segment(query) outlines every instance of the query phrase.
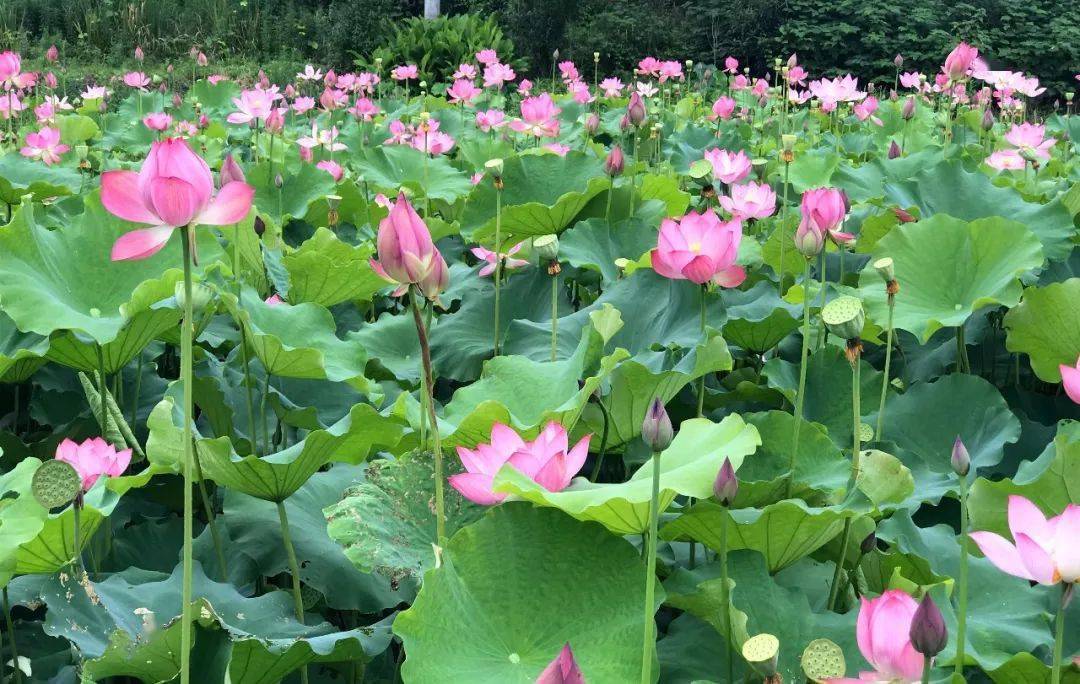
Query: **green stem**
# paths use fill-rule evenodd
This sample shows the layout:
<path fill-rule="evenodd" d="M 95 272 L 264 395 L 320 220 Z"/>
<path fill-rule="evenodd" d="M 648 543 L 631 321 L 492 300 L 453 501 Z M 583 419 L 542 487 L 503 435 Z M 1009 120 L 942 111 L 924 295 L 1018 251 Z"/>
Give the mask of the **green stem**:
<path fill-rule="evenodd" d="M 81 525 L 80 516 L 82 504 L 82 493 L 80 490 L 73 504 L 73 543 L 76 567 L 77 568 L 80 580 L 86 573 L 82 556 L 81 541 Z"/>
<path fill-rule="evenodd" d="M 183 226 L 181 231 L 184 289 L 184 313 L 181 331 L 181 381 L 183 385 L 183 438 L 184 450 L 183 473 L 183 550 L 182 557 L 183 579 L 181 604 L 181 641 L 180 666 L 181 684 L 189 684 L 191 676 L 190 660 L 193 634 L 193 626 L 191 606 L 192 599 L 193 551 L 193 517 L 192 486 L 194 457 L 192 424 L 194 419 L 193 410 L 193 298 L 191 242 L 192 234 L 189 226 Z"/>
<path fill-rule="evenodd" d="M 610 179 L 607 200 L 606 199 L 605 219 L 605 223 L 610 224 L 610 219 L 614 189 L 614 179 L 613 175 Z"/>
<path fill-rule="evenodd" d="M 965 336 L 965 330 L 962 323 L 957 329 L 956 337 L 957 351 L 957 368 L 958 372 L 971 373 L 970 364 L 967 351 Z"/>
<path fill-rule="evenodd" d="M 707 286 L 704 284 L 701 285 L 700 312 L 700 330 L 704 341 L 706 330 L 707 309 L 706 302 Z M 699 381 L 698 388 L 697 418 L 703 416 L 705 393 L 705 380 L 706 376 L 703 374 Z"/>
<path fill-rule="evenodd" d="M 440 433 L 434 403 L 433 375 L 429 342 L 426 328 L 417 303 L 417 295 L 415 291 L 410 299 L 421 352 L 423 371 L 423 379 L 426 386 L 428 415 L 431 431 L 431 438 L 435 469 L 434 473 L 436 517 L 436 541 L 441 547 L 445 542 L 445 518 L 443 470 L 443 458 Z"/>
<path fill-rule="evenodd" d="M 859 435 L 860 417 L 860 356 L 856 347 L 851 361 L 852 369 L 852 384 L 853 438 L 852 467 L 848 488 L 849 494 L 856 485 L 859 476 L 860 464 L 860 439 Z M 851 517 L 845 519 L 839 554 L 837 560 L 827 606 L 829 610 L 834 610 L 838 598 L 844 564 L 851 534 Z"/>
<path fill-rule="evenodd" d="M 932 667 L 931 660 L 931 656 L 924 656 L 924 660 L 922 672 L 921 679 L 922 684 L 929 684 L 930 680 L 930 675 Z"/>
<path fill-rule="evenodd" d="M 557 361 L 558 313 L 558 274 L 552 275 L 551 286 L 551 362 Z"/>
<path fill-rule="evenodd" d="M 655 609 L 654 602 L 656 555 L 659 509 L 659 488 L 660 476 L 659 463 L 660 451 L 652 454 L 652 487 L 651 492 L 649 530 L 647 542 L 647 564 L 644 615 L 644 630 L 642 660 L 642 671 L 641 680 L 642 684 L 652 684 L 652 669 L 653 651 L 655 647 Z"/>
<path fill-rule="evenodd" d="M 784 265 L 785 249 L 787 234 L 786 220 L 788 209 L 788 194 L 790 163 L 785 163 L 783 198 L 781 206 L 780 244 L 779 276 L 780 286 L 780 294 L 783 295 L 785 278 Z"/>
<path fill-rule="evenodd" d="M 495 235 L 495 261 L 494 280 L 495 295 L 494 302 L 494 355 L 498 356 L 500 352 L 500 318 L 501 308 L 500 304 L 502 265 L 501 244 L 501 217 L 502 189 L 496 185 L 496 212 Z"/>
<path fill-rule="evenodd" d="M 603 462 L 606 455 L 607 445 L 609 433 L 610 415 L 601 398 L 597 402 L 603 417 L 603 426 L 600 449 L 598 456 L 591 475 L 590 480 L 595 483 L 600 473 Z"/>
<path fill-rule="evenodd" d="M 22 684 L 23 680 L 23 676 L 19 663 L 19 657 L 15 631 L 15 627 L 12 615 L 8 593 L 8 588 L 5 586 L 2 591 L 3 608 L 5 615 L 6 626 L 9 637 L 12 659 L 14 666 L 14 679 L 17 684 Z M 3 665 L 0 665 L 1 670 Z"/>
<path fill-rule="evenodd" d="M 1060 684 L 1061 680 L 1061 664 L 1063 652 L 1063 646 L 1065 627 L 1065 618 L 1066 608 L 1070 594 L 1072 584 L 1065 582 L 1062 586 L 1061 598 L 1056 618 L 1051 680 L 1051 684 Z"/>
<path fill-rule="evenodd" d="M 99 422 L 102 432 L 102 437 L 107 440 L 110 430 L 110 426 L 108 406 L 108 390 L 106 376 L 106 369 L 102 345 L 95 343 L 98 363 L 98 387 L 100 395 L 100 411 Z"/>
<path fill-rule="evenodd" d="M 826 302 L 826 291 L 827 287 L 826 282 L 826 249 L 823 247 L 820 254 L 820 270 L 819 277 L 821 290 L 819 302 L 819 312 L 824 309 Z M 820 325 L 818 342 L 817 347 L 819 350 L 824 347 L 825 339 L 825 326 L 823 318 Z"/>
<path fill-rule="evenodd" d="M 136 375 L 131 408 L 131 417 L 129 423 L 133 431 L 136 427 L 141 389 L 141 380 L 143 364 L 143 355 L 141 351 L 138 355 L 136 366 Z"/>
<path fill-rule="evenodd" d="M 894 319 L 894 296 L 890 294 L 888 298 L 888 313 L 886 339 L 886 351 L 884 367 L 884 376 L 881 389 L 877 422 L 875 434 L 876 440 L 880 441 L 885 438 L 883 433 L 887 391 L 889 385 L 891 360 L 894 331 L 893 323 Z"/>
<path fill-rule="evenodd" d="M 253 383 L 250 371 L 250 360 L 246 340 L 246 329 L 241 320 L 240 329 L 240 340 L 246 396 L 248 423 L 248 435 L 251 442 L 253 452 L 258 454 L 258 441 L 256 436 L 253 387 Z M 233 273 L 235 281 L 235 292 L 238 306 L 240 307 L 242 286 L 241 265 L 239 239 L 239 225 L 235 225 L 236 233 L 233 242 Z M 265 445 L 265 453 L 269 453 L 269 446 Z"/>
<path fill-rule="evenodd" d="M 304 613 L 299 566 L 294 546 L 292 542 L 286 508 L 283 501 L 276 502 L 284 548 L 287 554 L 292 580 L 292 591 L 296 618 L 302 625 L 304 622 Z M 301 670 L 301 681 L 306 684 L 308 677 L 306 664 Z"/>
<path fill-rule="evenodd" d="M 968 518 L 967 508 L 968 482 L 967 475 L 962 475 L 960 479 L 960 562 L 958 577 L 958 605 L 955 668 L 955 675 L 962 678 L 965 658 L 966 638 L 966 621 L 968 598 L 968 555 L 969 551 Z"/>
<path fill-rule="evenodd" d="M 727 666 L 728 682 L 735 682 L 734 673 L 734 654 L 731 643 L 731 621 L 729 591 L 728 554 L 728 520 L 725 508 L 725 514 L 720 526 L 720 553 L 721 575 L 721 604 L 723 612 L 723 620 L 725 635 L 725 647 Z"/>
<path fill-rule="evenodd" d="M 270 387 L 271 374 L 268 369 L 264 367 L 264 375 L 263 390 L 260 405 L 260 410 L 261 426 L 264 449 L 264 456 L 272 453 L 273 446 L 270 440 L 267 413 L 267 406 Z"/>
<path fill-rule="evenodd" d="M 804 418 L 805 392 L 809 345 L 810 329 L 810 304 L 804 292 L 803 321 L 799 384 L 796 398 L 795 415 L 795 422 L 793 438 L 793 449 L 789 462 L 789 472 L 785 498 L 790 498 L 793 492 L 795 473 L 797 462 L 801 424 Z M 803 288 L 810 282 L 810 259 L 806 258 L 804 268 Z"/>
<path fill-rule="evenodd" d="M 837 599 L 842 576 L 844 559 L 846 555 L 846 551 L 849 544 L 851 532 L 851 517 L 845 519 L 841 540 L 841 546 L 839 555 L 835 567 L 827 605 L 828 610 L 834 610 Z"/>

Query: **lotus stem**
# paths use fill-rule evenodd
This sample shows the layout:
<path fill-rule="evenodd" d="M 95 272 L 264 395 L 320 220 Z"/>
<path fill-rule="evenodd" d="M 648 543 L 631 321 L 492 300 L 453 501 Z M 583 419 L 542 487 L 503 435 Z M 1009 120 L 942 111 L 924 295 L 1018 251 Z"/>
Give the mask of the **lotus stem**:
<path fill-rule="evenodd" d="M 189 226 L 183 226 L 181 231 L 184 289 L 184 311 L 181 329 L 181 380 L 183 387 L 183 434 L 184 450 L 183 473 L 183 541 L 182 564 L 183 574 L 181 616 L 181 684 L 189 684 L 191 675 L 190 660 L 193 632 L 192 611 L 193 539 L 193 516 L 192 487 L 194 455 L 192 425 L 193 419 L 193 327 L 192 240 L 193 235 Z"/>
<path fill-rule="evenodd" d="M 805 388 L 808 358 L 810 330 L 810 303 L 804 292 L 803 313 L 803 330 L 801 348 L 800 375 L 795 410 L 795 422 L 793 438 L 793 450 L 789 462 L 789 472 L 785 498 L 790 498 L 793 491 L 799 444 L 801 424 L 804 418 L 805 398 Z M 810 280 L 810 259 L 806 258 L 804 266 L 803 288 Z"/>
<path fill-rule="evenodd" d="M 819 272 L 820 288 L 819 311 L 824 309 L 826 302 L 826 291 L 827 287 L 826 282 L 826 249 L 823 247 L 820 254 L 820 274 Z M 825 343 L 826 329 L 823 318 L 820 327 L 820 333 L 817 345 L 818 350 L 823 348 Z M 804 300 L 808 295 L 804 294 Z"/>
<path fill-rule="evenodd" d="M 6 628 L 8 633 L 12 657 L 12 661 L 14 665 L 14 679 L 17 684 L 22 684 L 23 680 L 22 672 L 19 666 L 19 657 L 15 631 L 15 627 L 12 615 L 8 593 L 8 588 L 5 586 L 2 591 L 3 608 L 5 616 Z M 0 670 L 2 670 L 2 665 L 0 665 Z"/>
<path fill-rule="evenodd" d="M 852 456 L 852 468 L 849 483 L 849 493 L 856 485 L 858 479 L 860 467 L 860 437 L 859 433 L 860 421 L 860 359 L 861 342 L 856 338 L 848 341 L 849 358 L 852 368 L 853 449 Z M 841 540 L 841 545 L 835 568 L 827 606 L 829 610 L 834 610 L 836 603 L 842 578 L 843 569 L 851 534 L 851 517 L 845 519 Z"/>
<path fill-rule="evenodd" d="M 273 452 L 273 446 L 270 439 L 267 415 L 267 406 L 270 387 L 271 374 L 268 368 L 264 366 L 263 390 L 260 405 L 260 417 L 261 427 L 264 449 L 264 456 Z"/>
<path fill-rule="evenodd" d="M 605 214 L 605 222 L 610 225 L 610 219 L 614 189 L 614 176 L 610 176 L 609 185 L 607 196 Z"/>
<path fill-rule="evenodd" d="M 1069 602 L 1074 585 L 1065 581 L 1062 585 L 1062 589 L 1060 602 L 1056 617 L 1055 628 L 1055 635 L 1051 679 L 1051 684 L 1060 684 L 1061 680 L 1061 663 L 1063 652 L 1063 646 L 1065 627 L 1065 619 L 1066 609 Z"/>
<path fill-rule="evenodd" d="M 603 427 L 599 454 L 591 474 L 590 480 L 595 483 L 600 473 L 601 469 L 606 453 L 609 434 L 610 415 L 601 398 L 597 400 L 601 411 L 603 419 Z"/>
<path fill-rule="evenodd" d="M 879 441 L 884 440 L 884 423 L 887 393 L 890 380 L 890 371 L 894 332 L 894 315 L 895 297 L 891 292 L 888 296 L 888 312 L 886 338 L 886 347 L 884 369 L 884 376 L 882 381 L 877 422 L 875 434 L 875 438 Z"/>
<path fill-rule="evenodd" d="M 721 604 L 723 612 L 723 621 L 725 633 L 725 647 L 727 666 L 728 682 L 735 682 L 734 673 L 734 653 L 731 642 L 731 622 L 729 589 L 728 554 L 728 522 L 727 509 L 724 508 L 724 519 L 720 526 L 720 549 L 721 581 Z"/>
<path fill-rule="evenodd" d="M 785 162 L 783 197 L 781 208 L 780 242 L 779 275 L 780 291 L 781 297 L 784 293 L 784 288 L 785 278 L 784 265 L 785 247 L 787 234 L 786 221 L 788 209 L 788 195 L 790 163 Z M 804 279 L 804 283 L 808 281 L 808 277 Z"/>
<path fill-rule="evenodd" d="M 256 437 L 253 390 L 253 384 L 250 371 L 250 361 L 246 338 L 246 329 L 241 320 L 240 329 L 240 343 L 245 387 L 248 422 L 248 436 L 251 442 L 253 452 L 258 454 L 258 441 Z M 238 307 L 240 304 L 242 288 L 241 265 L 239 243 L 239 225 L 235 226 L 237 232 L 232 244 L 233 272 L 235 283 L 235 291 Z M 268 454 L 268 444 L 264 448 Z"/>
<path fill-rule="evenodd" d="M 139 403 L 141 388 L 141 380 L 143 365 L 143 354 L 141 349 L 137 357 L 135 382 L 131 406 L 131 415 L 129 423 L 133 431 L 137 423 Z"/>
<path fill-rule="evenodd" d="M 962 678 L 965 658 L 966 642 L 966 622 L 968 598 L 968 568 L 969 542 L 967 501 L 969 488 L 967 475 L 960 475 L 960 563 L 958 577 L 958 605 L 955 666 L 955 674 Z"/>
<path fill-rule="evenodd" d="M 707 309 L 706 302 L 707 286 L 703 283 L 701 286 L 700 311 L 700 330 L 704 340 L 706 332 Z M 705 388 L 706 375 L 703 374 L 699 381 L 698 388 L 698 392 L 697 417 L 702 417 L 704 408 Z"/>
<path fill-rule="evenodd" d="M 557 361 L 558 317 L 558 274 L 556 273 L 551 280 L 551 362 Z"/>
<path fill-rule="evenodd" d="M 292 580 L 292 591 L 297 621 L 304 625 L 304 613 L 299 566 L 294 546 L 292 542 L 286 508 L 282 500 L 276 502 L 284 548 L 287 554 Z M 306 684 L 309 678 L 306 664 L 300 671 L 301 681 Z"/>
<path fill-rule="evenodd" d="M 106 368 L 102 346 L 99 344 L 95 344 L 98 363 L 98 386 L 100 397 L 100 412 L 99 421 L 103 438 L 108 439 L 110 429 L 108 405 L 108 390 L 106 376 Z"/>
<path fill-rule="evenodd" d="M 659 467 L 660 451 L 654 451 L 652 455 L 652 486 L 651 490 L 649 530 L 647 542 L 647 564 L 645 592 L 643 649 L 642 654 L 642 671 L 641 680 L 642 684 L 652 684 L 652 653 L 655 646 L 655 627 L 654 604 L 656 554 L 659 508 L 659 492 L 660 474 Z"/>
<path fill-rule="evenodd" d="M 923 665 L 921 679 L 922 684 L 929 684 L 930 680 L 930 675 L 932 667 L 931 660 L 931 656 L 924 656 L 924 660 Z"/>
<path fill-rule="evenodd" d="M 494 286 L 495 290 L 494 307 L 494 356 L 500 356 L 500 345 L 501 281 L 503 261 L 501 251 L 501 217 L 502 195 L 502 184 L 501 177 L 496 180 L 496 206 L 495 241 L 494 245 L 495 255 Z"/>
<path fill-rule="evenodd" d="M 423 372 L 423 380 L 426 390 L 426 402 L 431 431 L 431 439 L 435 470 L 434 474 L 436 517 L 436 543 L 442 547 L 445 540 L 445 517 L 443 471 L 443 458 L 441 440 L 434 403 L 433 374 L 427 328 L 421 315 L 417 300 L 419 294 L 415 289 L 411 294 L 410 300 L 421 352 Z"/>

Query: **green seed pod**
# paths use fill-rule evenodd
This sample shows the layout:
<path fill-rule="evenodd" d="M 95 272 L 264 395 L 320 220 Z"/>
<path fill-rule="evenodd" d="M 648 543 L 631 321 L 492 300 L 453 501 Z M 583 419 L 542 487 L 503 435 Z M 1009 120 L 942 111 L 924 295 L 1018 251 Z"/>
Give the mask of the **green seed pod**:
<path fill-rule="evenodd" d="M 801 665 L 804 673 L 808 679 L 816 683 L 820 683 L 830 679 L 843 677 L 846 669 L 846 663 L 842 649 L 835 643 L 827 639 L 815 639 L 808 644 L 801 657 Z"/>
<path fill-rule="evenodd" d="M 859 428 L 859 439 L 861 443 L 866 443 L 870 442 L 874 439 L 875 433 L 874 429 L 871 425 L 864 423 L 860 423 Z"/>
<path fill-rule="evenodd" d="M 830 333 L 846 340 L 855 340 L 859 338 L 865 322 L 865 315 L 861 301 L 857 297 L 847 296 L 841 296 L 827 303 L 821 312 L 822 318 Z"/>
<path fill-rule="evenodd" d="M 32 478 L 31 487 L 34 498 L 44 507 L 50 509 L 66 505 L 75 499 L 81 489 L 81 480 L 75 468 L 65 461 L 49 460 L 42 463 L 35 472 Z"/>
<path fill-rule="evenodd" d="M 895 280 L 895 272 L 893 259 L 889 257 L 884 257 L 873 262 L 873 266 L 878 273 L 886 283 Z"/>
<path fill-rule="evenodd" d="M 774 635 L 763 633 L 749 638 L 743 645 L 741 654 L 754 671 L 766 678 L 772 678 L 776 673 L 780 642 Z"/>
<path fill-rule="evenodd" d="M 559 254 L 559 241 L 557 235 L 553 234 L 536 237 L 533 242 L 533 246 L 540 261 L 551 261 L 557 259 Z"/>

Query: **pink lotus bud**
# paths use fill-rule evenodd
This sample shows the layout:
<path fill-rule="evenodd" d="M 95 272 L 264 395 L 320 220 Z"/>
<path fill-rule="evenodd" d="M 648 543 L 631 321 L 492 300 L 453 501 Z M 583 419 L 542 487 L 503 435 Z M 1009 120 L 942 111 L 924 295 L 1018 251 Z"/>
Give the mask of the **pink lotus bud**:
<path fill-rule="evenodd" d="M 285 96 L 290 99 L 294 98 L 296 94 L 296 90 L 292 84 L 288 84 L 284 91 Z"/>
<path fill-rule="evenodd" d="M 907 211 L 899 207 L 894 207 L 893 211 L 895 215 L 900 223 L 909 223 L 917 221 L 916 217 Z"/>
<path fill-rule="evenodd" d="M 957 81 L 964 77 L 973 66 L 978 56 L 978 50 L 964 42 L 960 42 L 950 53 L 946 59 L 943 68 L 944 73 L 953 81 Z"/>
<path fill-rule="evenodd" d="M 142 62 L 144 59 L 144 52 L 140 46 L 136 46 L 134 52 L 134 56 L 137 61 Z"/>
<path fill-rule="evenodd" d="M 797 250 L 806 257 L 812 257 L 818 255 L 824 246 L 825 237 L 825 233 L 816 229 L 804 221 L 800 223 L 794 238 L 794 242 Z"/>
<path fill-rule="evenodd" d="M 660 398 L 655 398 L 648 409 L 642 425 L 642 439 L 653 452 L 662 452 L 671 444 L 674 434 L 670 418 Z"/>
<path fill-rule="evenodd" d="M 299 151 L 299 155 L 300 159 L 304 162 L 311 162 L 313 157 L 312 148 L 308 147 L 300 146 Z"/>
<path fill-rule="evenodd" d="M 45 85 L 51 89 L 55 89 L 58 84 L 58 80 L 53 72 L 48 72 L 45 77 Z"/>
<path fill-rule="evenodd" d="M 285 123 L 285 108 L 274 108 L 267 117 L 265 122 L 266 128 L 270 133 L 280 133 L 283 131 Z"/>
<path fill-rule="evenodd" d="M 174 108 L 181 108 L 183 101 L 179 93 L 174 93 L 172 99 L 172 103 Z"/>
<path fill-rule="evenodd" d="M 888 159 L 895 159 L 901 156 L 902 152 L 898 144 L 893 139 L 890 143 L 888 150 Z"/>
<path fill-rule="evenodd" d="M 558 655 L 541 673 L 534 684 L 585 684 L 585 679 L 575 659 L 569 643 L 566 643 Z"/>
<path fill-rule="evenodd" d="M 56 63 L 59 59 L 59 53 L 58 49 L 54 44 L 49 47 L 45 54 L 46 60 L 51 63 Z"/>
<path fill-rule="evenodd" d="M 204 129 L 209 126 L 210 122 L 208 118 L 205 114 L 201 114 L 198 121 L 198 126 L 200 129 Z"/>
<path fill-rule="evenodd" d="M 623 171 L 625 162 L 623 152 L 619 145 L 614 145 L 606 159 L 604 165 L 604 169 L 608 176 L 615 177 L 620 175 Z"/>
<path fill-rule="evenodd" d="M 229 182 L 235 181 L 246 182 L 245 174 L 231 153 L 226 155 L 221 167 L 220 174 L 220 184 L 223 186 Z"/>
<path fill-rule="evenodd" d="M 928 592 L 923 598 L 912 618 L 909 636 L 914 650 L 928 658 L 932 658 L 941 652 L 948 643 L 948 632 L 942 615 Z"/>
<path fill-rule="evenodd" d="M 991 131 L 995 123 L 995 119 L 990 107 L 988 105 L 983 113 L 981 121 L 981 126 L 984 131 Z"/>
<path fill-rule="evenodd" d="M 171 75 L 172 74 L 174 73 L 174 68 L 172 64 L 168 64 L 166 68 L 167 73 Z"/>
<path fill-rule="evenodd" d="M 619 126 L 621 131 L 626 131 L 631 125 L 629 117 L 626 113 L 620 120 Z"/>
<path fill-rule="evenodd" d="M 387 217 L 380 222 L 377 239 L 378 262 L 372 261 L 372 266 L 379 275 L 399 285 L 394 295 L 404 294 L 410 284 L 417 284 L 428 298 L 435 299 L 448 283 L 448 269 L 444 259 L 434 245 L 428 228 L 402 193 L 393 204 Z"/>
<path fill-rule="evenodd" d="M 586 131 L 589 135 L 595 135 L 600 125 L 600 121 L 599 116 L 593 113 L 586 118 L 584 126 Z"/>
<path fill-rule="evenodd" d="M 910 120 L 914 116 L 916 109 L 916 101 L 914 96 L 909 95 L 906 99 L 902 107 L 902 118 L 905 120 Z"/>
<path fill-rule="evenodd" d="M 898 69 L 902 67 L 904 62 L 904 58 L 901 54 L 897 54 L 894 58 L 893 62 L 895 67 Z"/>
<path fill-rule="evenodd" d="M 730 506 L 733 502 L 737 495 L 739 487 L 738 480 L 729 458 L 725 458 L 724 462 L 714 482 L 713 491 L 720 504 L 726 507 Z"/>
<path fill-rule="evenodd" d="M 204 67 L 208 65 L 208 58 L 203 52 L 199 52 L 196 59 L 196 64 L 201 67 Z"/>
<path fill-rule="evenodd" d="M 967 475 L 970 469 L 970 456 L 966 447 L 958 435 L 954 442 L 951 455 L 951 465 L 953 470 L 958 476 L 963 477 Z"/>
<path fill-rule="evenodd" d="M 636 126 L 640 126 L 645 120 L 647 116 L 647 111 L 644 101 L 639 93 L 636 91 L 632 93 L 628 104 L 627 113 L 630 123 Z"/>

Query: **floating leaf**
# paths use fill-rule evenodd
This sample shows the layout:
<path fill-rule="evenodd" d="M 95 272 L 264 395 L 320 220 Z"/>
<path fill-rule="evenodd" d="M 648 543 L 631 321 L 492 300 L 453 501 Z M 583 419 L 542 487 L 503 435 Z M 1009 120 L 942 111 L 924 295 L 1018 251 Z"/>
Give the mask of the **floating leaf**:
<path fill-rule="evenodd" d="M 1008 332 L 1006 346 L 1009 351 L 1024 353 L 1029 356 L 1032 368 L 1040 379 L 1054 383 L 1061 382 L 1060 364 L 1075 366 L 1080 356 L 1080 301 L 1080 278 L 1071 278 L 1062 282 L 1050 284 L 1044 287 L 1030 287 L 1024 289 L 1021 302 L 1006 314 L 1004 324 Z"/>

